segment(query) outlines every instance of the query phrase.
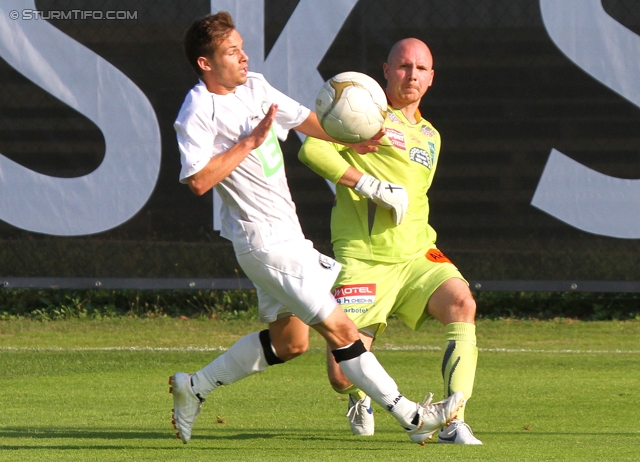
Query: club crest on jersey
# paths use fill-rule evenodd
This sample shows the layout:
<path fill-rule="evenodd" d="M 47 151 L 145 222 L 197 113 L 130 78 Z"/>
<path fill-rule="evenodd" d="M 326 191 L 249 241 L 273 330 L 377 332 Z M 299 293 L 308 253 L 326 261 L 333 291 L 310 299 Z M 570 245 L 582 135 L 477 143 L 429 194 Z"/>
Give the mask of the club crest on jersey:
<path fill-rule="evenodd" d="M 271 105 L 269 101 L 265 100 L 263 100 L 261 104 L 261 109 L 264 115 L 266 115 Z"/>
<path fill-rule="evenodd" d="M 333 295 L 339 305 L 358 304 L 371 304 L 375 302 L 376 296 L 376 284 L 356 284 L 352 285 L 346 285 L 338 287 L 333 291 Z"/>
<path fill-rule="evenodd" d="M 420 129 L 420 130 L 425 136 L 432 137 L 434 136 L 434 131 L 432 128 L 425 125 L 422 125 Z"/>
<path fill-rule="evenodd" d="M 409 159 L 424 166 L 429 169 L 433 168 L 432 167 L 432 157 L 424 150 L 416 147 L 412 147 L 409 153 Z"/>
<path fill-rule="evenodd" d="M 434 165 L 435 165 L 436 159 L 436 148 L 435 143 L 434 143 L 430 141 L 428 142 L 427 142 L 431 159 L 431 164 Z"/>
<path fill-rule="evenodd" d="M 406 150 L 406 146 L 404 134 L 402 131 L 390 128 L 385 128 L 385 133 L 391 142 L 393 146 L 399 149 Z"/>
<path fill-rule="evenodd" d="M 336 261 L 329 257 L 323 254 L 319 254 L 319 263 L 323 268 L 328 269 L 332 269 L 335 267 Z"/>

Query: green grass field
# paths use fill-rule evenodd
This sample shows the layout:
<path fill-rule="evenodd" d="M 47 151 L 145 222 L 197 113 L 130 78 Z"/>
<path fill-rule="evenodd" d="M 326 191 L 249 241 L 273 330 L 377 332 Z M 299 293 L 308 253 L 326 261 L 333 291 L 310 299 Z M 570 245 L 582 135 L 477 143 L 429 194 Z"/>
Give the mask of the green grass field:
<path fill-rule="evenodd" d="M 640 322 L 512 321 L 479 321 L 478 330 L 480 356 L 474 396 L 467 407 L 467 419 L 484 446 L 464 447 L 429 443 L 424 448 L 411 443 L 392 418 L 376 407 L 376 436 L 365 438 L 352 437 L 345 416 L 346 400 L 333 392 L 325 378 L 323 341 L 314 333 L 310 352 L 295 360 L 211 393 L 195 426 L 193 439 L 186 447 L 176 438 L 170 421 L 172 402 L 167 380 L 175 370 L 194 371 L 203 366 L 243 334 L 262 327 L 258 324 L 235 321 L 220 322 L 167 318 L 145 319 L 120 318 L 100 320 L 70 320 L 45 323 L 21 320 L 0 322 L 0 408 L 0 460 L 58 460 L 287 461 L 397 461 L 420 460 L 449 461 L 485 460 L 490 461 L 593 461 L 640 460 Z M 442 381 L 439 376 L 442 330 L 436 322 L 428 322 L 423 331 L 414 334 L 394 321 L 378 344 L 377 355 L 408 397 L 419 401 L 428 390 L 441 395 Z"/>

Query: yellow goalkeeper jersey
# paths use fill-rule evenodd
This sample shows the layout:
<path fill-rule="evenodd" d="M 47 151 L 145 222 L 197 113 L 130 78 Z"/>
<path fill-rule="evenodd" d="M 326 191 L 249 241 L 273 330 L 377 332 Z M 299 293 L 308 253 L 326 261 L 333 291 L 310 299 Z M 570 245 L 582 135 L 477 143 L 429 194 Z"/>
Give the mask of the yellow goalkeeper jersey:
<path fill-rule="evenodd" d="M 441 142 L 438 131 L 417 112 L 416 119 L 420 121 L 415 124 L 409 122 L 402 112 L 388 107 L 388 116 L 384 124 L 386 133 L 378 152 L 362 155 L 345 146 L 307 137 L 299 153 L 299 159 L 317 173 L 335 184 L 343 175 L 349 166 L 379 179 L 405 186 L 409 197 L 409 206 L 402 224 L 396 226 L 391 211 L 378 206 L 352 189 L 341 185 L 336 185 L 336 198 L 331 217 L 331 234 L 335 257 L 345 256 L 367 260 L 398 262 L 424 255 L 428 248 L 435 244 L 436 233 L 428 223 L 429 213 L 428 190 L 431 185 L 438 161 Z"/>

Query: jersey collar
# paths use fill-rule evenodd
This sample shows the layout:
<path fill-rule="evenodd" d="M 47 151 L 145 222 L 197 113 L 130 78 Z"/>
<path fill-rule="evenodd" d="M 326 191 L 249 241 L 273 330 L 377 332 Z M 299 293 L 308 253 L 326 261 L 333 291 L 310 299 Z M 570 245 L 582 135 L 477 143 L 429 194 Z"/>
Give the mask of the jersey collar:
<path fill-rule="evenodd" d="M 387 98 L 388 109 L 389 109 L 396 113 L 396 115 L 401 115 L 404 120 L 406 120 L 407 123 L 411 125 L 415 125 L 419 123 L 422 119 L 421 113 L 418 107 L 414 113 L 414 117 L 417 123 L 413 124 L 407 119 L 402 111 L 398 109 L 394 109 L 389 98 L 387 93 L 385 89 L 385 94 Z"/>

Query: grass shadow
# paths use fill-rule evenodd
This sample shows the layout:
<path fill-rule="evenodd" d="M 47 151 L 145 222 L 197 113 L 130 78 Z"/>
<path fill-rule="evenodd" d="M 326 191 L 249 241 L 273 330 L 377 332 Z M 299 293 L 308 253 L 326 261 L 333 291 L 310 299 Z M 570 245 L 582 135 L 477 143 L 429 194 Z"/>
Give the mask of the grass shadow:
<path fill-rule="evenodd" d="M 78 429 L 43 427 L 0 427 L 0 438 L 59 439 L 71 439 L 116 440 L 120 439 L 129 440 L 161 440 L 176 439 L 175 430 L 171 429 L 164 431 L 135 431 L 124 429 L 100 429 L 76 428 Z M 317 435 L 327 432 L 319 429 L 307 429 L 296 431 L 287 430 L 281 431 L 272 428 L 255 430 L 248 432 L 240 432 L 236 429 L 225 428 L 221 427 L 214 430 L 204 428 L 198 429 L 198 433 L 194 436 L 194 440 L 230 440 L 243 441 L 261 439 L 283 439 L 313 441 L 333 441 L 340 438 L 344 435 L 338 431 L 335 438 Z M 19 449 L 20 445 L 11 445 L 11 446 Z M 0 445 L 0 449 L 9 447 Z"/>

